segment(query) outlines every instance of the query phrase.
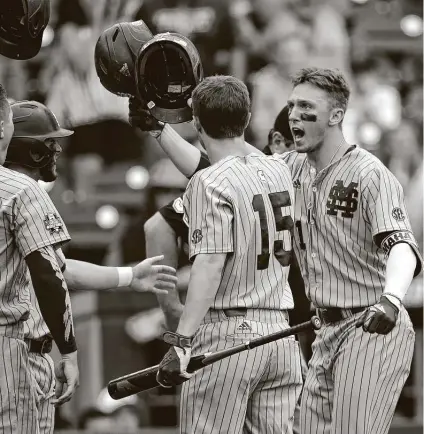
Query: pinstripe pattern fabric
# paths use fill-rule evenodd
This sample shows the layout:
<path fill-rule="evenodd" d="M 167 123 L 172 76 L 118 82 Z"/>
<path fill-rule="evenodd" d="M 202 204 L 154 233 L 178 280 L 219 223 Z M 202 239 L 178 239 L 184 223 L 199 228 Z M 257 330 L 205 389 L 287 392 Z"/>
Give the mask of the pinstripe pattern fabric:
<path fill-rule="evenodd" d="M 193 354 L 214 351 L 236 345 L 250 338 L 274 332 L 288 327 L 286 308 L 293 308 L 293 299 L 287 280 L 291 255 L 291 233 L 293 222 L 293 189 L 288 168 L 281 160 L 252 154 L 245 157 L 229 157 L 196 174 L 189 183 L 184 199 L 185 218 L 189 226 L 190 257 L 203 253 L 228 253 L 216 297 L 200 328 L 196 333 L 193 345 Z M 288 338 L 222 360 L 204 369 L 183 386 L 181 398 L 181 416 L 180 431 L 184 434 L 241 433 L 292 433 L 295 406 L 300 394 L 302 382 L 299 347 L 294 338 Z M 246 316 L 227 318 L 223 309 L 246 307 Z"/>
<path fill-rule="evenodd" d="M 292 218 L 293 212 L 293 189 L 289 171 L 286 165 L 278 159 L 251 154 L 246 157 L 227 157 L 218 163 L 195 174 L 188 185 L 184 198 L 185 218 L 189 225 L 190 258 L 200 253 L 231 253 L 228 257 L 219 288 L 213 306 L 216 310 L 232 307 L 241 307 L 271 309 L 293 309 L 293 298 L 287 282 L 289 267 L 281 265 L 274 254 L 274 243 L 280 240 L 287 251 L 292 251 L 290 230 L 277 231 L 273 208 L 269 194 L 285 192 L 289 198 L 286 206 L 279 206 L 276 212 L 282 213 L 282 219 Z M 258 269 L 258 255 L 267 251 L 269 258 L 269 265 L 262 270 Z M 255 196 L 260 196 L 263 200 L 265 215 L 255 212 L 253 201 Z M 261 223 L 265 225 L 268 236 L 266 243 L 262 240 Z"/>
<path fill-rule="evenodd" d="M 402 308 L 397 325 L 389 335 L 383 335 L 366 333 L 360 328 L 356 328 L 355 323 L 360 314 L 332 325 L 328 325 L 320 330 L 313 345 L 313 353 L 302 394 L 301 419 L 301 434 L 338 434 L 342 433 L 369 434 L 384 434 L 388 433 L 398 399 L 409 373 L 413 354 L 415 335 L 406 310 Z"/>
<path fill-rule="evenodd" d="M 28 351 L 26 343 L 22 340 L 8 337 L 0 336 L 0 352 L 1 356 L 0 369 L 0 434 L 39 434 L 37 416 L 36 399 L 34 385 L 29 362 Z"/>
<path fill-rule="evenodd" d="M 35 353 L 29 353 L 29 364 L 32 372 L 35 390 L 36 390 L 36 401 L 38 413 L 38 422 L 40 434 L 52 434 L 54 431 L 54 423 L 55 407 L 51 404 L 54 397 L 55 380 L 54 371 L 54 362 L 48 354 L 43 355 Z"/>
<path fill-rule="evenodd" d="M 34 181 L 26 176 L 0 166 L 0 334 L 10 336 L 16 333 L 16 329 L 22 327 L 15 324 L 28 319 L 31 301 L 29 287 L 28 270 L 24 258 L 30 253 L 42 247 L 50 245 L 59 246 L 71 239 L 57 211 L 46 192 Z M 51 222 L 56 223 L 61 227 L 56 231 L 48 229 Z M 46 221 L 48 216 L 52 216 L 52 221 Z"/>
<path fill-rule="evenodd" d="M 294 338 L 290 337 L 224 359 L 203 369 L 182 386 L 180 418 L 180 433 L 187 434 L 250 433 L 254 434 L 271 433 L 292 433 L 293 416 L 296 402 L 299 397 L 302 385 L 299 347 Z M 204 322 L 198 331 L 193 343 L 193 354 L 199 354 L 209 351 L 215 351 L 233 346 L 255 337 L 274 332 L 289 327 L 282 314 L 280 322 L 270 323 L 262 323 L 248 319 L 253 316 L 225 318 L 224 312 L 220 311 L 216 322 Z M 248 323 L 251 330 L 247 332 L 239 328 L 242 323 Z"/>
<path fill-rule="evenodd" d="M 386 258 L 384 252 L 374 242 L 375 235 L 394 230 L 411 230 L 404 203 L 403 192 L 399 183 L 380 161 L 365 150 L 355 147 L 317 174 L 305 155 L 292 152 L 281 157 L 290 167 L 295 188 L 295 222 L 299 230 L 295 232 L 295 250 L 304 280 L 307 294 L 315 306 L 326 308 L 342 308 L 365 307 L 376 304 L 384 290 Z M 397 401 L 410 369 L 414 339 L 414 332 L 407 312 L 403 309 L 394 330 L 386 336 L 367 333 L 354 325 L 360 314 L 322 327 L 313 345 L 313 353 L 302 394 L 301 411 L 301 434 L 384 434 L 388 432 Z"/>
<path fill-rule="evenodd" d="M 345 308 L 369 306 L 377 302 L 384 289 L 386 259 L 383 250 L 377 247 L 373 240 L 373 236 L 386 231 L 406 229 L 411 230 L 405 207 L 402 188 L 397 180 L 377 158 L 363 149 L 356 148 L 325 168 L 317 175 L 304 154 L 291 152 L 281 157 L 291 168 L 295 191 L 295 221 L 300 222 L 305 246 L 302 250 L 299 232 L 295 231 L 295 249 L 305 283 L 305 291 L 316 307 L 334 307 Z M 342 185 L 345 189 L 350 185 L 354 186 L 349 197 L 346 190 L 333 191 L 335 185 Z M 331 215 L 331 204 L 345 206 L 347 217 L 342 209 L 332 209 L 336 215 Z M 401 220 L 397 219 L 396 209 L 401 210 L 405 218 Z"/>

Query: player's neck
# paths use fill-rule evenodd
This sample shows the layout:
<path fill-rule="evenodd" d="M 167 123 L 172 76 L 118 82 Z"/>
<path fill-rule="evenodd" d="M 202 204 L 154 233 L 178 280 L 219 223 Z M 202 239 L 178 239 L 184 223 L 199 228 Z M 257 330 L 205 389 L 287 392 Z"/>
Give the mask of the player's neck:
<path fill-rule="evenodd" d="M 317 150 L 308 153 L 308 161 L 316 170 L 318 172 L 322 170 L 330 164 L 336 161 L 342 157 L 348 149 L 349 145 L 346 141 L 341 130 L 339 130 L 327 135 L 324 139 L 321 145 Z"/>
<path fill-rule="evenodd" d="M 11 170 L 13 170 L 20 173 L 28 176 L 36 181 L 38 181 L 39 177 L 38 170 L 29 168 L 14 164 L 11 164 L 7 167 Z"/>
<path fill-rule="evenodd" d="M 249 155 L 250 151 L 246 145 L 243 137 L 235 137 L 237 138 L 226 139 L 222 139 L 218 140 L 209 138 L 204 141 L 205 148 L 207 152 L 209 158 L 212 164 L 230 156 L 244 156 Z"/>

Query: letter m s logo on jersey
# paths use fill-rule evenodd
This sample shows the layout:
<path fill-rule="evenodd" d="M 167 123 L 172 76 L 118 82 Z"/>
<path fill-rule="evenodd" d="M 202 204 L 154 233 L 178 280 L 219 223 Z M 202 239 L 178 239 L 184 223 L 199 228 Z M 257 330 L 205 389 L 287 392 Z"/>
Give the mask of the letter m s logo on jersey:
<path fill-rule="evenodd" d="M 327 214 L 337 216 L 339 211 L 341 211 L 341 216 L 345 218 L 353 218 L 354 213 L 358 207 L 358 200 L 357 200 L 359 193 L 357 188 L 359 183 L 352 182 L 347 186 L 345 187 L 342 180 L 337 180 L 334 186 L 331 188 L 327 202 Z"/>

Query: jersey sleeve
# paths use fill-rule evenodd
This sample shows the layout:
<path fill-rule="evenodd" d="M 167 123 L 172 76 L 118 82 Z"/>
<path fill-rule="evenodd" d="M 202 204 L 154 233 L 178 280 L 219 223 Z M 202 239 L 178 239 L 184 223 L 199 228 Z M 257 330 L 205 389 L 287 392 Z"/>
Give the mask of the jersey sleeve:
<path fill-rule="evenodd" d="M 165 220 L 174 231 L 178 237 L 181 237 L 183 241 L 187 243 L 188 233 L 188 228 L 183 218 L 184 217 L 183 196 L 181 195 L 165 206 L 160 209 L 159 212 Z"/>
<path fill-rule="evenodd" d="M 405 206 L 403 190 L 399 182 L 391 172 L 384 167 L 378 165 L 366 176 L 362 192 L 363 200 L 362 204 L 365 221 L 370 225 L 373 237 L 385 232 L 404 230 L 411 231 L 411 228 Z"/>
<path fill-rule="evenodd" d="M 71 239 L 64 223 L 46 191 L 34 182 L 26 186 L 17 197 L 14 209 L 14 218 L 13 225 L 16 243 L 22 255 L 25 257 L 31 253 L 43 247 L 51 245 L 56 249 L 60 247 Z"/>
<path fill-rule="evenodd" d="M 388 254 L 391 246 L 399 242 L 404 242 L 410 245 L 416 255 L 417 261 L 417 266 L 414 275 L 420 274 L 422 267 L 422 257 L 412 231 L 405 204 L 403 189 L 396 177 L 384 166 L 376 166 L 366 177 L 365 186 L 362 192 L 362 208 L 365 220 L 369 224 L 375 243 Z"/>
<path fill-rule="evenodd" d="M 184 219 L 188 225 L 189 229 L 188 233 L 189 253 L 190 260 L 199 253 L 229 253 L 233 251 L 233 225 L 234 211 L 229 188 L 225 179 L 210 181 L 203 174 L 198 174 L 190 181 L 184 196 Z"/>

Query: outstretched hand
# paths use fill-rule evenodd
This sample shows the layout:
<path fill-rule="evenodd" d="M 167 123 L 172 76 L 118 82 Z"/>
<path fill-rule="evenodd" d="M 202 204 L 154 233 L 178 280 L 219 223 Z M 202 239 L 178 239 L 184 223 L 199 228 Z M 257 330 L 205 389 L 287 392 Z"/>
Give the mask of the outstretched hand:
<path fill-rule="evenodd" d="M 133 267 L 133 278 L 129 287 L 137 291 L 146 292 L 152 292 L 156 294 L 166 294 L 171 290 L 175 289 L 177 282 L 176 270 L 172 267 L 157 263 L 164 259 L 163 255 L 154 257 L 145 260 Z"/>

